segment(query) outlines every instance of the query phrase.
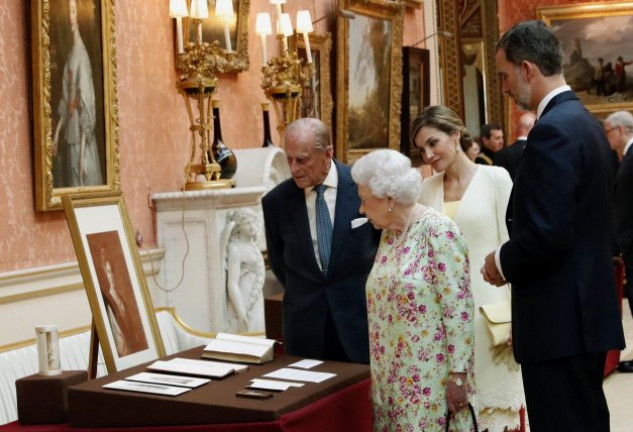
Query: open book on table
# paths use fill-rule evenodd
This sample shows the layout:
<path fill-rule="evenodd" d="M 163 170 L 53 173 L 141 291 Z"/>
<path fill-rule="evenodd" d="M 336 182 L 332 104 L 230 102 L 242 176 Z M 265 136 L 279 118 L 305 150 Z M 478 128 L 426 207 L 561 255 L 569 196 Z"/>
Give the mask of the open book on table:
<path fill-rule="evenodd" d="M 223 333 L 218 333 L 215 339 L 212 339 L 204 349 L 202 356 L 204 358 L 259 364 L 265 363 L 273 360 L 273 346 L 276 341 L 272 339 Z"/>

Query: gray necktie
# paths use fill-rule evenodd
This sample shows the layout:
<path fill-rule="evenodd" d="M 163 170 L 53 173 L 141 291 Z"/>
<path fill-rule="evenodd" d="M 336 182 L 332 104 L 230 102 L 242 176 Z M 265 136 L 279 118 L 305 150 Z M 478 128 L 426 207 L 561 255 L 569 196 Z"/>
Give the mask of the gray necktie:
<path fill-rule="evenodd" d="M 328 208 L 324 198 L 324 192 L 327 186 L 320 184 L 314 188 L 317 194 L 315 205 L 316 221 L 317 239 L 322 271 L 324 275 L 327 275 L 328 269 L 328 265 L 330 256 L 332 239 L 332 225 Z"/>

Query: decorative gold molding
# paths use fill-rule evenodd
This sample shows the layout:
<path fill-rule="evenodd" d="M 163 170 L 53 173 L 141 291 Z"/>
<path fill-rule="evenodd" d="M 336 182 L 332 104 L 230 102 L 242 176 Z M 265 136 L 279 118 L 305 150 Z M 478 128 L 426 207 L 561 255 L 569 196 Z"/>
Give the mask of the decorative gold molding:
<path fill-rule="evenodd" d="M 497 71 L 495 58 L 496 50 L 496 45 L 499 38 L 498 9 L 497 2 L 488 2 L 484 0 L 480 0 L 484 22 L 483 30 L 484 38 L 485 61 L 486 105 L 488 119 L 488 123 L 494 123 L 502 125 L 504 120 L 503 105 L 503 96 Z"/>
<path fill-rule="evenodd" d="M 422 8 L 423 0 L 404 0 L 404 3 L 405 7 L 418 9 Z"/>
<path fill-rule="evenodd" d="M 56 295 L 84 289 L 78 262 L 72 262 L 38 268 L 28 269 L 7 273 L 0 275 L 0 305 L 4 305 Z M 160 273 L 160 265 L 152 262 L 162 260 L 165 252 L 161 249 L 140 251 L 145 277 Z M 69 277 L 78 281 L 73 283 L 68 283 Z"/>
<path fill-rule="evenodd" d="M 21 348 L 32 345 L 36 344 L 36 338 L 31 338 L 33 339 L 29 339 L 5 345 L 0 346 L 0 353 L 9 351 Z M 91 325 L 67 330 L 59 332 L 58 336 L 61 338 L 67 337 L 82 333 L 91 330 Z"/>
<path fill-rule="evenodd" d="M 440 61 L 442 65 L 444 104 L 455 111 L 460 117 L 464 117 L 461 53 L 461 45 L 459 17 L 456 2 L 453 0 L 439 0 L 439 8 L 440 21 L 443 27 L 442 30 L 451 32 L 455 36 L 452 38 L 441 38 L 439 41 Z"/>

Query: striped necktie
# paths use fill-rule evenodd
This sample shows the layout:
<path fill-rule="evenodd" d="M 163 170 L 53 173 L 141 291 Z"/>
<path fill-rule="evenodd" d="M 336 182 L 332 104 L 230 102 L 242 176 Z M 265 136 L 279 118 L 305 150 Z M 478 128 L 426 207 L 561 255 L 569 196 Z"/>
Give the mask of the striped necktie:
<path fill-rule="evenodd" d="M 330 255 L 331 251 L 332 235 L 332 225 L 328 208 L 324 198 L 324 192 L 327 186 L 319 183 L 314 189 L 317 194 L 315 205 L 316 221 L 317 239 L 322 271 L 324 275 L 327 275 Z"/>

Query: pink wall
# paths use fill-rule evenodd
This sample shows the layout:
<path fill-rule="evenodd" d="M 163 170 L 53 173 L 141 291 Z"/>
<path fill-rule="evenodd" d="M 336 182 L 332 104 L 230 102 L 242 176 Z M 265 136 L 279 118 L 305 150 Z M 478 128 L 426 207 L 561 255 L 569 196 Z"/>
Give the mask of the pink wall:
<path fill-rule="evenodd" d="M 188 122 L 183 102 L 177 92 L 173 53 L 173 21 L 168 16 L 169 0 L 117 0 L 115 9 L 118 92 L 121 183 L 133 226 L 141 232 L 147 246 L 156 246 L 156 237 L 149 195 L 154 192 L 179 190 L 184 182 L 184 167 L 188 157 Z M 0 200 L 3 209 L 0 218 L 0 273 L 9 271 L 75 260 L 75 255 L 63 211 L 35 212 L 34 205 L 32 123 L 29 96 L 31 90 L 30 69 L 31 65 L 28 0 L 1 0 L 0 5 L 0 171 Z M 259 38 L 250 31 L 249 38 L 250 69 L 246 72 L 221 76 L 216 96 L 222 100 L 221 108 L 223 136 L 230 147 L 243 148 L 260 146 L 263 139 L 261 109 L 259 103 L 266 100 L 260 86 L 261 44 Z M 407 10 L 405 21 L 405 44 L 420 39 L 423 34 L 422 10 Z M 289 12 L 307 8 L 315 19 L 331 12 L 337 2 L 294 0 Z M 249 29 L 253 29 L 257 12 L 275 10 L 266 0 L 251 0 Z M 316 32 L 330 31 L 334 21 L 330 18 L 317 24 Z M 276 54 L 278 50 L 269 36 L 268 55 Z M 275 131 L 276 119 L 271 115 L 271 126 Z M 273 132 L 273 141 L 279 141 Z"/>

